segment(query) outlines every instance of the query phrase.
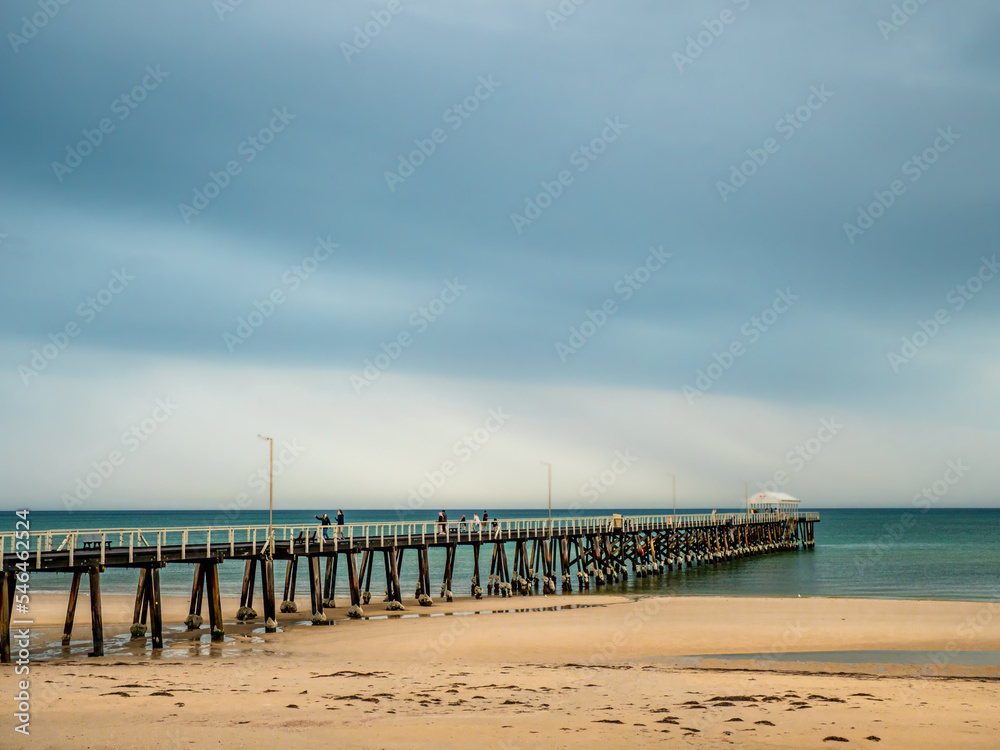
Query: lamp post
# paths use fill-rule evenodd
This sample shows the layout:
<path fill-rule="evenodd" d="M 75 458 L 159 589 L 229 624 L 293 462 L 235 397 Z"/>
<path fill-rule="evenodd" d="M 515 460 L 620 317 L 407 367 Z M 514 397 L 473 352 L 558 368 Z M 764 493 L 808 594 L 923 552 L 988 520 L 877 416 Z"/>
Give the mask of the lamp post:
<path fill-rule="evenodd" d="M 551 463 L 543 461 L 539 462 L 548 467 L 548 516 L 550 527 L 551 525 L 551 474 L 552 468 Z"/>
<path fill-rule="evenodd" d="M 667 476 L 670 476 L 672 480 L 672 488 L 673 508 L 673 512 L 674 518 L 676 515 L 676 478 L 674 474 L 667 474 Z"/>
<path fill-rule="evenodd" d="M 268 533 L 269 547 L 273 555 L 273 546 L 274 542 L 273 531 L 273 439 L 259 434 L 258 437 L 269 442 L 269 529 Z"/>
<path fill-rule="evenodd" d="M 745 494 L 745 513 L 749 513 L 748 489 L 748 484 L 747 480 L 744 480 Z"/>

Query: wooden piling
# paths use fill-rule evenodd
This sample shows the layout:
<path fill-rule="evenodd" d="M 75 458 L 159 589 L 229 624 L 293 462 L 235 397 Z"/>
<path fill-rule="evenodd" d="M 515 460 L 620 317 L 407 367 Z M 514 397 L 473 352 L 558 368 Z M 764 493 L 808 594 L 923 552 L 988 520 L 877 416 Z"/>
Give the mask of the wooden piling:
<path fill-rule="evenodd" d="M 445 552 L 446 556 L 441 591 L 441 595 L 449 601 L 453 600 L 451 589 L 454 563 L 457 551 L 457 545 L 453 544 L 445 548 Z"/>
<path fill-rule="evenodd" d="M 389 559 L 389 551 L 385 548 L 383 551 L 384 571 L 384 577 L 386 586 L 385 593 L 385 601 L 388 602 L 393 600 L 392 593 L 392 580 Z"/>
<path fill-rule="evenodd" d="M 70 644 L 81 579 L 83 575 L 81 571 L 75 570 L 73 574 L 62 639 L 62 644 L 65 646 Z"/>
<path fill-rule="evenodd" d="M 256 561 L 252 558 L 246 559 L 241 591 L 240 606 L 240 613 L 245 614 L 246 610 L 252 608 L 255 571 L 256 571 Z M 237 619 L 242 619 L 239 614 Z"/>
<path fill-rule="evenodd" d="M 287 563 L 283 599 L 280 608 L 281 612 L 286 613 L 292 613 L 297 612 L 297 606 L 295 603 L 295 595 L 297 572 L 297 566 L 298 556 L 293 556 Z"/>
<path fill-rule="evenodd" d="M 327 557 L 324 590 L 325 606 L 330 607 L 335 607 L 335 592 L 339 555 L 335 553 Z"/>
<path fill-rule="evenodd" d="M 11 663 L 11 628 L 10 624 L 12 618 L 11 593 L 15 586 L 15 573 L 0 570 L 0 663 Z"/>
<path fill-rule="evenodd" d="M 348 577 L 349 588 L 350 590 L 351 606 L 360 606 L 361 598 L 357 565 L 354 552 L 349 550 L 345 553 L 347 557 Z"/>
<path fill-rule="evenodd" d="M 419 565 L 421 577 L 420 585 L 427 598 L 419 603 L 426 605 L 431 604 L 430 595 L 430 579 L 428 555 L 428 547 L 425 545 L 418 550 Z"/>
<path fill-rule="evenodd" d="M 323 595 L 320 564 L 319 558 L 311 555 L 308 559 L 310 575 L 310 589 L 312 613 L 312 620 L 313 624 L 325 624 L 329 622 L 324 614 Z"/>
<path fill-rule="evenodd" d="M 364 581 L 364 587 L 362 597 L 363 603 L 366 604 L 371 600 L 370 588 L 372 573 L 372 569 L 374 565 L 374 552 L 366 549 L 363 555 L 361 577 Z"/>
<path fill-rule="evenodd" d="M 204 564 L 206 577 L 206 586 L 208 591 L 211 637 L 213 641 L 223 640 L 225 635 L 218 572 L 218 564 L 215 560 Z"/>
<path fill-rule="evenodd" d="M 146 600 L 146 585 L 147 569 L 144 567 L 140 569 L 139 574 L 132 624 L 131 639 L 136 639 L 144 637 L 144 633 L 140 634 L 137 627 L 145 624 L 144 612 Z"/>
<path fill-rule="evenodd" d="M 486 591 L 488 595 L 494 592 L 494 585 L 497 581 L 495 573 L 497 567 L 499 550 L 499 544 L 495 542 L 492 554 L 489 572 L 489 576 Z M 499 588 L 497 588 L 495 593 L 499 593 Z"/>
<path fill-rule="evenodd" d="M 151 646 L 154 650 L 163 648 L 162 621 L 162 606 L 161 602 L 159 566 L 151 566 L 146 577 L 147 594 L 149 605 L 151 640 Z"/>
<path fill-rule="evenodd" d="M 473 546 L 474 561 L 473 570 L 473 576 L 471 582 L 471 594 L 477 598 L 481 598 L 480 559 L 480 549 L 481 545 L 478 543 L 474 543 Z M 477 595 L 477 589 L 479 589 L 479 593 Z"/>
<path fill-rule="evenodd" d="M 104 656 L 103 624 L 100 579 L 100 568 L 90 568 L 88 571 L 90 596 L 93 650 L 88 656 L 99 657 Z"/>
<path fill-rule="evenodd" d="M 205 567 L 200 563 L 196 563 L 194 572 L 191 601 L 189 608 L 189 614 L 185 622 L 188 630 L 192 630 L 200 628 L 203 623 L 203 619 L 201 615 L 205 574 Z"/>
<path fill-rule="evenodd" d="M 388 550 L 391 580 L 390 591 L 390 600 L 401 603 L 401 590 L 399 580 L 399 571 L 397 553 L 397 549 L 393 547 Z"/>
<path fill-rule="evenodd" d="M 265 632 L 276 632 L 277 628 L 276 623 L 276 607 L 273 568 L 273 561 L 269 556 L 260 559 L 262 592 L 263 605 L 265 621 Z"/>
<path fill-rule="evenodd" d="M 562 591 L 572 591 L 571 578 L 571 572 L 569 560 L 569 546 L 567 537 L 562 537 L 559 539 L 560 545 L 560 558 L 562 578 Z"/>

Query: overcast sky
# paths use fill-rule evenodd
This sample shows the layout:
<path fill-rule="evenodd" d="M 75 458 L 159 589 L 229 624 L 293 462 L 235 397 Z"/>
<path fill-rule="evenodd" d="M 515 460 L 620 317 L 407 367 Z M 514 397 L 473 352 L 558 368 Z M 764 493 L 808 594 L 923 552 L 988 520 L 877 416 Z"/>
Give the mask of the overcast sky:
<path fill-rule="evenodd" d="M 795 494 L 809 507 L 907 505 L 927 486 L 936 507 L 998 505 L 1000 425 L 1000 211 L 1000 7 L 986 0 L 892 4 L 884 0 L 671 2 L 419 0 L 266 3 L 255 0 L 53 3 L 12 0 L 0 8 L 0 317 L 2 506 L 44 509 L 267 507 L 258 473 L 268 456 L 258 432 L 276 438 L 275 503 L 285 507 L 503 508 L 544 506 L 549 461 L 556 507 L 669 507 L 673 473 L 680 507 L 733 507 L 764 486 Z"/>

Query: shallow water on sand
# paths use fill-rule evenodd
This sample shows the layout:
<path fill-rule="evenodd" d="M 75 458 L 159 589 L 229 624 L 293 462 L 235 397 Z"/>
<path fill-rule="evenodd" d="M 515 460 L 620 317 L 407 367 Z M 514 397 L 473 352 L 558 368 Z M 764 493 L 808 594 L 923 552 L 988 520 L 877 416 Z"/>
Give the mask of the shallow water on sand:
<path fill-rule="evenodd" d="M 951 652 L 941 651 L 863 650 L 856 651 L 797 652 L 758 654 L 724 654 L 702 655 L 697 658 L 733 661 L 752 660 L 766 662 L 815 662 L 845 664 L 953 665 L 968 666 L 1000 666 L 1000 651 L 961 651 Z"/>

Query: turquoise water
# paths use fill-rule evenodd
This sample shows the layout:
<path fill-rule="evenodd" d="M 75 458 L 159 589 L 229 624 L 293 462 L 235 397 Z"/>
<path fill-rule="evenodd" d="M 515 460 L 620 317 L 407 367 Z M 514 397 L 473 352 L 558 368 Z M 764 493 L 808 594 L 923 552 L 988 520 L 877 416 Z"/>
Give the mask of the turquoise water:
<path fill-rule="evenodd" d="M 1000 509 L 921 510 L 885 509 L 819 509 L 822 521 L 816 525 L 816 548 L 810 551 L 784 552 L 666 573 L 662 576 L 606 586 L 608 592 L 670 595 L 848 597 L 1000 601 Z M 136 527 L 201 526 L 228 522 L 218 510 L 208 511 L 121 511 L 31 512 L 31 530 Z M 348 523 L 434 521 L 437 512 L 399 515 L 396 511 L 367 511 L 344 508 Z M 182 594 L 191 591 L 191 567 L 171 564 L 161 573 L 164 594 Z M 134 593 L 138 573 L 133 570 L 109 570 L 101 577 L 105 593 Z M 471 550 L 459 553 L 453 584 L 455 595 L 468 595 L 472 561 Z M 233 561 L 220 566 L 220 576 L 224 595 L 239 595 L 243 564 Z M 69 575 L 36 574 L 31 577 L 32 591 L 67 591 Z M 312 523 L 317 510 L 275 511 L 275 525 Z M 404 596 L 412 595 L 416 582 L 416 555 L 407 553 L 402 578 Z M 439 594 L 443 552 L 431 549 L 432 595 Z M 267 511 L 242 511 L 233 524 L 267 524 Z M 655 511 L 616 508 L 578 512 L 574 515 L 604 516 L 614 512 L 630 515 L 649 515 Z M 506 510 L 496 514 L 504 519 L 545 517 L 544 511 Z M 384 589 L 382 561 L 377 558 L 372 583 L 373 598 Z M 16 519 L 13 511 L 0 512 L 0 531 L 12 530 Z M 470 519 L 478 509 L 448 509 L 449 521 L 457 521 L 464 512 Z M 308 601 L 308 582 L 300 574 L 297 599 Z M 284 562 L 277 563 L 276 588 L 283 584 Z M 341 599 L 347 590 L 342 570 L 336 591 Z M 489 555 L 482 562 L 481 576 L 487 578 Z M 554 516 L 566 517 L 566 511 L 553 511 Z M 508 546 L 508 558 L 512 563 L 513 545 Z"/>

